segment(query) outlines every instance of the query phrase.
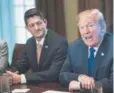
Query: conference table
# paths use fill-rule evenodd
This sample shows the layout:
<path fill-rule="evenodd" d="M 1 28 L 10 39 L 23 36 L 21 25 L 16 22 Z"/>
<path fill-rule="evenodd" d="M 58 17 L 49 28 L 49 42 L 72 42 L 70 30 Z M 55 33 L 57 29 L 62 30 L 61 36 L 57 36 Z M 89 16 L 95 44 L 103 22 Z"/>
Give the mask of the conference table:
<path fill-rule="evenodd" d="M 11 87 L 11 91 L 15 89 L 25 89 L 29 88 L 30 90 L 26 93 L 41 93 L 45 91 L 50 90 L 61 91 L 68 92 L 68 89 L 67 88 L 61 87 L 62 86 L 58 83 L 45 83 L 41 84 L 26 84 L 28 85 L 24 84 L 12 85 Z M 77 93 L 79 93 L 78 91 Z"/>
<path fill-rule="evenodd" d="M 40 84 L 24 84 L 12 85 L 11 87 L 11 91 L 15 89 L 25 89 L 29 88 L 30 90 L 27 92 L 25 93 L 40 93 L 44 92 L 48 90 L 60 91 L 65 92 L 69 92 L 68 89 L 69 88 L 65 88 L 63 87 L 58 83 L 44 83 Z M 95 93 L 89 90 L 82 90 L 80 91 L 74 91 L 73 93 Z M 23 92 L 19 92 L 17 93 L 21 93 Z M 99 92 L 97 92 L 94 92 L 97 93 L 98 93 Z M 103 92 L 100 92 L 99 93 L 101 93 Z M 54 92 L 53 91 L 53 93 L 54 93 Z"/>

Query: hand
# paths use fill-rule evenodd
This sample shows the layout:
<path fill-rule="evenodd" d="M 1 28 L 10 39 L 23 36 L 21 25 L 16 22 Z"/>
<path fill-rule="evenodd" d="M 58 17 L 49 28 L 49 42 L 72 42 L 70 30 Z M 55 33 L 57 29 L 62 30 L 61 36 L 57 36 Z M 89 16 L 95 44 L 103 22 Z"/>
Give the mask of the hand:
<path fill-rule="evenodd" d="M 6 71 L 7 74 L 12 77 L 12 84 L 16 84 L 21 83 L 21 76 L 17 73 L 19 72 L 16 72 Z"/>
<path fill-rule="evenodd" d="M 75 90 L 80 90 L 80 82 L 79 82 L 75 80 L 74 80 L 70 82 L 69 85 L 69 91 L 72 92 Z"/>
<path fill-rule="evenodd" d="M 13 81 L 12 76 L 7 74 L 7 73 L 2 74 L 5 75 L 6 75 L 8 79 L 10 85 L 12 85 L 13 82 L 11 81 Z"/>
<path fill-rule="evenodd" d="M 95 86 L 95 82 L 93 78 L 86 75 L 81 75 L 79 76 L 79 80 L 81 83 L 81 87 L 87 89 L 93 89 Z"/>

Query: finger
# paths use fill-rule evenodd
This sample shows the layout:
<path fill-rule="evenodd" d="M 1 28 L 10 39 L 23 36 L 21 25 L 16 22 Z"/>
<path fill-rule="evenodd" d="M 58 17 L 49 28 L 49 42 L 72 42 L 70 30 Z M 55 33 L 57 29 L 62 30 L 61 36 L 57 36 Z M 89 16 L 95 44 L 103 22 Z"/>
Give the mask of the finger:
<path fill-rule="evenodd" d="M 87 84 L 87 89 L 91 88 L 90 87 L 90 83 L 88 79 Z"/>
<path fill-rule="evenodd" d="M 93 82 L 92 84 L 91 80 L 89 80 L 88 85 L 88 89 L 93 89 Z"/>
<path fill-rule="evenodd" d="M 85 82 L 82 82 L 82 88 L 85 88 Z"/>
<path fill-rule="evenodd" d="M 84 89 L 88 89 L 89 87 L 89 83 L 90 85 L 89 80 L 87 77 L 83 82 L 83 87 Z"/>
<path fill-rule="evenodd" d="M 72 93 L 73 93 L 73 89 L 71 88 L 69 88 L 69 92 Z"/>
<path fill-rule="evenodd" d="M 6 71 L 7 74 L 12 75 L 13 75 L 13 72 L 9 71 Z"/>
<path fill-rule="evenodd" d="M 89 85 L 89 80 L 86 80 L 84 86 L 85 89 L 88 89 Z"/>
<path fill-rule="evenodd" d="M 9 75 L 7 73 L 3 73 L 3 75 Z"/>
<path fill-rule="evenodd" d="M 17 71 L 13 73 L 19 74 L 19 71 Z"/>
<path fill-rule="evenodd" d="M 91 78 L 91 88 L 92 90 L 95 86 L 95 83 L 93 78 Z"/>

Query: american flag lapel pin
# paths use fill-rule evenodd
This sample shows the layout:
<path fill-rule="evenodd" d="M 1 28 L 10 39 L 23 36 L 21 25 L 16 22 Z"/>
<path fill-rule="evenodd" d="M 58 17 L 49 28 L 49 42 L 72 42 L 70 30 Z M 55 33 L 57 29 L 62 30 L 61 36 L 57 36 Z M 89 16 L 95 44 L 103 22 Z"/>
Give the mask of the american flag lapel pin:
<path fill-rule="evenodd" d="M 45 48 L 48 48 L 48 45 L 45 45 Z"/>
<path fill-rule="evenodd" d="M 104 53 L 102 51 L 101 56 L 104 56 Z"/>

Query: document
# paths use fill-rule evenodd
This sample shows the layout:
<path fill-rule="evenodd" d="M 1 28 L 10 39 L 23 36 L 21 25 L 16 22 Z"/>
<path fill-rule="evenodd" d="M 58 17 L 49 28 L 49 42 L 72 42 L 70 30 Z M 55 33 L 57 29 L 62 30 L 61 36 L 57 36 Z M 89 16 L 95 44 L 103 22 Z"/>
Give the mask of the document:
<path fill-rule="evenodd" d="M 29 91 L 31 89 L 15 89 L 11 92 L 14 93 L 25 93 Z"/>
<path fill-rule="evenodd" d="M 44 92 L 41 93 L 71 93 L 69 92 L 58 91 L 52 90 L 48 90 Z"/>

